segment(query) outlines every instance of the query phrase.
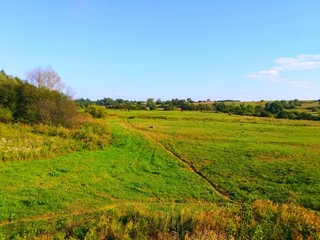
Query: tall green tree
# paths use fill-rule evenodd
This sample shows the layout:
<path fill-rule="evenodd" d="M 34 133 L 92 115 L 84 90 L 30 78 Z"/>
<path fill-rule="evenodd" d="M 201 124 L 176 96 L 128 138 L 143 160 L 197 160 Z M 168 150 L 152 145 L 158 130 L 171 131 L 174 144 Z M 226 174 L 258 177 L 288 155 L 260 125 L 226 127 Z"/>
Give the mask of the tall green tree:
<path fill-rule="evenodd" d="M 156 107 L 157 109 L 156 103 L 155 103 L 153 98 L 149 98 L 148 100 L 147 98 L 147 107 L 151 110 L 156 110 Z"/>
<path fill-rule="evenodd" d="M 266 103 L 265 108 L 266 111 L 271 113 L 275 115 L 277 115 L 284 110 L 284 108 L 283 104 L 279 101 L 274 101 Z"/>

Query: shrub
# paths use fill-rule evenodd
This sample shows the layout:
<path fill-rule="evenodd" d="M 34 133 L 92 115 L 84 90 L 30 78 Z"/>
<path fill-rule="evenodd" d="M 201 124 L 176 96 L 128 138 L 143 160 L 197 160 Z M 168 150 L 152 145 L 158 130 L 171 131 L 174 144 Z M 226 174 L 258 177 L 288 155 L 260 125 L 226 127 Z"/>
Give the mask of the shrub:
<path fill-rule="evenodd" d="M 91 114 L 93 118 L 101 118 L 105 117 L 107 112 L 106 113 L 106 108 L 102 106 L 91 105 L 89 106 L 85 109 L 85 112 Z"/>
<path fill-rule="evenodd" d="M 0 121 L 3 122 L 9 122 L 13 120 L 12 111 L 11 113 L 10 109 L 0 107 Z"/>

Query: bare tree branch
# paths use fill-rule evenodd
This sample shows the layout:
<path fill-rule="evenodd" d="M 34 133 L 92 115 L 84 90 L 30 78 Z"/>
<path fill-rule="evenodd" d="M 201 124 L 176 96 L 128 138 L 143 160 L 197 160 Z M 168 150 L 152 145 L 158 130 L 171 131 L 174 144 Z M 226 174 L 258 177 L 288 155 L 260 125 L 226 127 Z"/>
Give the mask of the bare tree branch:
<path fill-rule="evenodd" d="M 27 79 L 30 83 L 39 88 L 47 88 L 51 90 L 57 90 L 61 92 L 64 88 L 64 85 L 59 75 L 53 70 L 51 66 L 47 66 L 47 68 L 45 69 L 41 68 L 43 67 L 38 67 L 28 71 L 27 74 Z"/>

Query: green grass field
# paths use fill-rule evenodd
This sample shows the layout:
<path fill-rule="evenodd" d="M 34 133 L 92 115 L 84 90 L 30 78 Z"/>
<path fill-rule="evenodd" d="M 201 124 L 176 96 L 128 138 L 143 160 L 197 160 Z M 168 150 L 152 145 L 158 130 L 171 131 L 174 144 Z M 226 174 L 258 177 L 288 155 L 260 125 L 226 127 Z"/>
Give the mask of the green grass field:
<path fill-rule="evenodd" d="M 158 141 L 191 165 L 216 184 L 220 191 L 227 194 L 234 200 L 268 199 L 278 202 L 294 202 L 309 208 L 320 210 L 320 150 L 319 146 L 320 138 L 319 124 L 314 122 L 274 120 L 260 118 L 228 116 L 221 114 L 200 113 L 189 115 L 192 113 L 180 113 L 175 116 L 169 113 L 164 120 L 164 115 L 138 115 L 129 120 L 130 124 Z M 152 124 L 156 128 L 149 128 Z"/>
<path fill-rule="evenodd" d="M 38 239 L 111 239 L 201 239 L 227 239 L 233 237 L 237 239 L 296 239 L 309 236 L 311 240 L 320 237 L 320 146 L 320 122 L 285 120 L 237 116 L 217 113 L 146 111 L 109 111 L 107 119 L 103 119 L 112 135 L 105 150 L 84 150 L 72 153 L 64 152 L 59 156 L 25 161 L 12 159 L 0 162 L 0 239 Z M 1 124 L 0 139 L 8 139 L 8 132 L 19 131 Z M 34 131 L 32 137 L 41 141 L 41 136 Z"/>

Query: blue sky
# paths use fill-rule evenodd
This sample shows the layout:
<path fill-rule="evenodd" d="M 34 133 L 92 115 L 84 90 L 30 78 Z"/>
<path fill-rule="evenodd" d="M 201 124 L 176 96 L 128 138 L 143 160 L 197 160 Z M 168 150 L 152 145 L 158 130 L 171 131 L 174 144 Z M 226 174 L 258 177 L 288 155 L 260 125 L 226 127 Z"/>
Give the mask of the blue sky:
<path fill-rule="evenodd" d="M 250 100 L 287 99 L 320 99 L 320 0 L 270 0 L 266 1 L 246 0 L 157 0 L 99 0 L 0 0 L 0 68 L 11 74 L 25 79 L 27 70 L 40 66 L 45 67 L 49 65 L 59 74 L 65 84 L 73 90 L 75 98 L 85 97 L 94 100 L 108 97 L 135 100 L 144 100 L 150 97 L 165 100 L 175 98 L 190 98 L 200 100 L 209 98 L 213 100 L 230 99 Z"/>

